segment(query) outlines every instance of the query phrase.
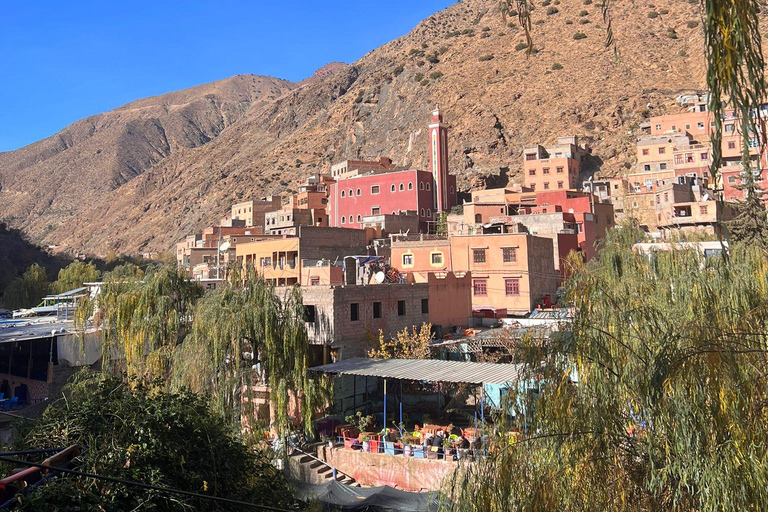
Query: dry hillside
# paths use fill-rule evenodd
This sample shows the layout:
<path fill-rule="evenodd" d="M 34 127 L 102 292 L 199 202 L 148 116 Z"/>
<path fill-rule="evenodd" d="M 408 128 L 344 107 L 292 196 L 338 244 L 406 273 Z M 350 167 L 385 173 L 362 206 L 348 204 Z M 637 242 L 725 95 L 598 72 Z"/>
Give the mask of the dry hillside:
<path fill-rule="evenodd" d="M 591 171 L 614 175 L 631 161 L 632 130 L 648 115 L 675 109 L 674 98 L 682 92 L 702 89 L 704 73 L 703 41 L 697 1 L 661 0 L 653 3 L 618 0 L 611 3 L 619 59 L 603 46 L 605 35 L 598 2 L 567 0 L 538 2 L 533 14 L 535 53 L 529 57 L 517 46 L 525 39 L 518 28 L 504 23 L 495 0 L 465 0 L 426 19 L 405 36 L 374 50 L 350 66 L 332 64 L 312 78 L 296 84 L 267 77 L 240 76 L 132 103 L 118 109 L 77 122 L 56 135 L 11 153 L 0 153 L 0 218 L 23 230 L 34 240 L 101 255 L 109 251 L 167 250 L 181 235 L 217 220 L 232 201 L 292 190 L 304 176 L 329 169 L 330 163 L 349 157 L 391 156 L 399 164 L 423 167 L 427 163 L 425 126 L 432 107 L 438 102 L 451 129 L 451 165 L 464 189 L 516 180 L 523 145 L 539 141 L 547 143 L 562 134 L 577 134 L 592 145 L 595 157 Z"/>

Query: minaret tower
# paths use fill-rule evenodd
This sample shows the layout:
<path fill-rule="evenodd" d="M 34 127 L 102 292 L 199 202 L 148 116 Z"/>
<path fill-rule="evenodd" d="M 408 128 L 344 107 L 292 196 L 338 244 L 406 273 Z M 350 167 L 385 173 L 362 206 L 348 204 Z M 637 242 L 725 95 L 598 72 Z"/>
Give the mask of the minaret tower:
<path fill-rule="evenodd" d="M 439 106 L 436 105 L 432 115 L 431 123 L 428 125 L 429 131 L 430 157 L 430 167 L 433 177 L 434 205 L 437 212 L 446 210 L 449 203 L 448 198 L 448 188 L 447 184 L 448 168 L 447 131 L 447 126 L 443 124 L 442 116 L 439 110 Z"/>

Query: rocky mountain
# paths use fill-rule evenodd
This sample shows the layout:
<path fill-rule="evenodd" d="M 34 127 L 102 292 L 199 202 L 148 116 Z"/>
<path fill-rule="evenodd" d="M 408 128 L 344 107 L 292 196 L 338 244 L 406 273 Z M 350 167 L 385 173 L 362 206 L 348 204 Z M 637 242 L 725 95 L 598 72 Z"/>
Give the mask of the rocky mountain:
<path fill-rule="evenodd" d="M 604 47 L 605 27 L 598 4 L 587 0 L 538 1 L 533 16 L 534 54 L 525 55 L 522 30 L 500 14 L 498 0 L 465 0 L 427 18 L 408 34 L 377 49 L 351 65 L 333 63 L 301 83 L 245 75 L 131 103 L 115 110 L 79 121 L 51 137 L 15 151 L 0 154 L 0 219 L 22 230 L 36 242 L 57 245 L 63 250 L 96 254 L 168 250 L 182 235 L 219 219 L 233 201 L 293 190 L 307 174 L 328 170 L 331 163 L 345 158 L 389 156 L 400 165 L 427 166 L 426 124 L 431 110 L 438 103 L 450 128 L 450 166 L 464 189 L 517 180 L 523 146 L 534 142 L 551 143 L 557 135 L 576 134 L 593 147 L 592 172 L 615 175 L 631 163 L 635 129 L 647 116 L 671 111 L 676 95 L 704 88 L 704 47 L 698 4 L 682 0 L 660 0 L 652 4 L 623 0 L 610 2 L 618 56 Z"/>

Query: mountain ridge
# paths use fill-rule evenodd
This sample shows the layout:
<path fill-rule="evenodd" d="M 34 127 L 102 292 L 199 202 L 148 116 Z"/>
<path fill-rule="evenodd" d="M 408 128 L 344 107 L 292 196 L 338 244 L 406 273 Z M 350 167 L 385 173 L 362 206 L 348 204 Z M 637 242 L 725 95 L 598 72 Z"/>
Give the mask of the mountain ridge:
<path fill-rule="evenodd" d="M 555 12 L 541 4 L 533 13 L 534 54 L 528 57 L 520 47 L 525 38 L 517 27 L 506 25 L 492 0 L 464 0 L 426 18 L 408 34 L 369 52 L 354 64 L 330 63 L 323 72 L 297 83 L 252 75 L 235 75 L 209 93 L 208 84 L 132 102 L 107 113 L 113 136 L 96 145 L 92 137 L 105 129 L 103 118 L 81 120 L 53 136 L 16 151 L 0 154 L 0 218 L 23 230 L 37 242 L 58 245 L 62 250 L 92 253 L 168 250 L 183 235 L 218 220 L 234 201 L 294 190 L 306 175 L 328 170 L 331 163 L 347 158 L 389 156 L 398 164 L 424 168 L 428 160 L 425 129 L 431 109 L 439 102 L 449 128 L 450 165 L 464 190 L 519 179 L 521 149 L 525 144 L 553 142 L 558 135 L 576 134 L 593 147 L 595 158 L 589 171 L 612 175 L 631 165 L 633 131 L 649 115 L 674 111 L 675 93 L 700 90 L 704 87 L 703 38 L 696 7 L 681 0 L 656 1 L 654 9 L 669 13 L 649 18 L 650 8 L 625 0 L 612 2 L 613 25 L 620 59 L 602 45 L 605 37 L 599 6 L 584 4 L 583 0 L 561 0 Z M 110 152 L 101 171 L 94 171 L 97 150 Z M 147 104 L 152 115 L 137 113 L 124 107 Z M 187 98 L 190 102 L 171 108 L 175 98 Z M 34 176 L 34 186 L 22 182 L 21 175 Z M 74 134 L 58 137 L 72 127 Z"/>

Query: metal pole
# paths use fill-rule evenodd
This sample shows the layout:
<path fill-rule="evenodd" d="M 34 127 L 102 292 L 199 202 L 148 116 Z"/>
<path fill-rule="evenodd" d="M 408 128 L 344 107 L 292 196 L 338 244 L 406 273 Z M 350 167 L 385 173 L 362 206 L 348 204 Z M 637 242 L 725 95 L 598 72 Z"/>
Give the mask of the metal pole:
<path fill-rule="evenodd" d="M 484 430 L 485 426 L 484 421 L 484 397 L 485 393 L 484 388 L 484 383 L 481 389 L 481 399 L 480 403 L 481 409 L 481 428 L 482 434 L 481 438 L 482 440 L 483 454 L 485 454 L 486 448 L 486 444 L 484 438 Z"/>
<path fill-rule="evenodd" d="M 383 412 L 384 416 L 383 421 L 385 435 L 386 435 L 387 423 L 387 381 L 388 380 L 384 379 L 384 391 L 383 398 L 384 396 Z"/>

